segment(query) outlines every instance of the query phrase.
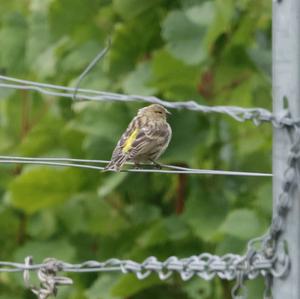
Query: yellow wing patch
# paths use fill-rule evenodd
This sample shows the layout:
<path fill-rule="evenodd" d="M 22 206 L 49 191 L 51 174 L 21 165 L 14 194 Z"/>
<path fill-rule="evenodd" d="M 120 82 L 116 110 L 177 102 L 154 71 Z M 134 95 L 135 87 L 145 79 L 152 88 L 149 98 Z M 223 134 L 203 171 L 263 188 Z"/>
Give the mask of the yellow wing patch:
<path fill-rule="evenodd" d="M 136 138 L 138 134 L 139 130 L 137 127 L 129 136 L 125 142 L 123 148 L 123 152 L 126 153 L 131 149 L 132 145 Z"/>

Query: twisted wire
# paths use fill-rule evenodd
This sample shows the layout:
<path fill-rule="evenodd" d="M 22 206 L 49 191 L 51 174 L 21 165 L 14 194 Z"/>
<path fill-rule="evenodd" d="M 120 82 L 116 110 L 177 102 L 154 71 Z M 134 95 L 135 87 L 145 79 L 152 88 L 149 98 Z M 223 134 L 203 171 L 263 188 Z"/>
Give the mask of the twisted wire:
<path fill-rule="evenodd" d="M 300 127 L 294 125 L 293 132 L 291 138 L 293 139 L 289 151 L 286 168 L 284 172 L 282 186 L 282 191 L 276 203 L 275 209 L 273 213 L 272 222 L 267 236 L 265 240 L 265 246 L 271 256 L 275 249 L 276 251 L 276 243 L 279 237 L 285 228 L 286 220 L 288 212 L 291 208 L 293 203 L 293 197 L 292 195 L 294 191 L 298 186 L 300 177 L 300 169 L 299 165 L 300 157 Z"/>
<path fill-rule="evenodd" d="M 154 96 L 128 95 L 117 93 L 93 90 L 89 89 L 75 88 L 37 82 L 19 79 L 6 76 L 0 75 L 0 80 L 12 83 L 0 83 L 0 88 L 27 90 L 35 91 L 50 96 L 70 98 L 70 99 L 74 100 L 74 93 L 76 92 L 76 100 L 105 101 L 136 102 L 157 103 L 172 109 L 184 109 L 206 113 L 214 113 L 225 114 L 238 121 L 243 122 L 250 119 L 256 126 L 264 122 L 271 122 L 275 127 L 290 126 L 296 124 L 300 124 L 300 119 L 293 120 L 286 114 L 274 116 L 269 110 L 262 108 L 244 108 L 236 106 L 209 106 L 201 105 L 196 102 L 191 100 L 174 102 L 166 101 Z"/>
<path fill-rule="evenodd" d="M 236 279 L 237 275 L 239 271 L 245 271 L 245 275 L 250 279 L 254 279 L 260 275 L 264 276 L 272 270 L 273 265 L 272 261 L 258 254 L 251 259 L 251 263 L 246 262 L 245 256 L 233 254 L 227 254 L 223 256 L 219 256 L 206 253 L 181 259 L 173 255 L 164 261 L 159 261 L 156 257 L 150 256 L 140 263 L 130 260 L 123 260 L 114 258 L 101 262 L 91 260 L 78 264 L 74 264 L 68 263 L 51 258 L 46 259 L 42 264 L 32 264 L 32 257 L 26 257 L 25 263 L 5 262 L 0 261 L 0 272 L 23 272 L 26 285 L 30 285 L 28 276 L 30 271 L 38 271 L 47 269 L 50 272 L 80 273 L 87 272 L 111 272 L 134 273 L 138 279 L 145 279 L 154 272 L 161 280 L 165 280 L 175 273 L 178 273 L 183 280 L 188 280 L 195 276 L 201 277 L 206 280 L 210 280 L 217 276 L 223 279 L 230 280 Z"/>
<path fill-rule="evenodd" d="M 58 272 L 62 271 L 61 264 L 60 262 L 53 258 L 48 258 L 44 260 L 44 264 L 40 266 L 37 271 L 37 276 L 40 282 L 40 287 L 31 284 L 30 279 L 30 273 L 28 269 L 23 270 L 23 277 L 26 288 L 30 289 L 39 299 L 46 299 L 50 296 L 56 296 L 58 290 L 57 289 L 58 286 L 69 285 L 73 284 L 73 280 L 67 277 L 57 276 Z M 25 258 L 25 267 L 28 267 L 32 265 L 33 261 L 32 257 L 30 256 Z"/>

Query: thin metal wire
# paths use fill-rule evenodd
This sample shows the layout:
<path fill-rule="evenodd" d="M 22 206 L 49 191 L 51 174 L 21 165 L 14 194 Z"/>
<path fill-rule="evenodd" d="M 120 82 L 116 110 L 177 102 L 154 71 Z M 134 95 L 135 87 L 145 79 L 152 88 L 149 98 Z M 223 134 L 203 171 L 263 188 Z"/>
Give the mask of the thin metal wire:
<path fill-rule="evenodd" d="M 73 100 L 77 100 L 76 99 L 77 92 L 79 88 L 81 82 L 88 73 L 97 63 L 100 59 L 104 57 L 110 48 L 111 46 L 111 38 L 110 40 L 109 38 L 107 47 L 106 47 L 99 53 L 96 56 L 89 64 L 79 77 L 77 82 L 75 88 L 73 95 Z"/>
<path fill-rule="evenodd" d="M 98 170 L 104 170 L 104 167 L 92 165 L 83 164 L 75 163 L 73 162 L 93 163 L 98 164 L 106 164 L 110 161 L 102 160 L 93 160 L 61 158 L 40 158 L 20 157 L 4 156 L 0 156 L 0 163 L 11 164 L 32 164 L 52 166 L 71 167 L 91 169 Z M 245 176 L 268 177 L 272 177 L 272 174 L 268 173 L 246 172 L 231 171 L 215 170 L 211 170 L 195 169 L 176 166 L 170 165 L 161 164 L 162 167 L 167 169 L 148 168 L 130 169 L 123 169 L 122 172 L 141 172 L 154 173 L 177 174 L 201 174 L 216 175 L 239 176 Z M 128 165 L 132 165 L 134 163 L 127 163 Z"/>
<path fill-rule="evenodd" d="M 265 275 L 270 272 L 273 266 L 273 262 L 258 254 L 254 255 L 249 266 L 244 255 L 227 254 L 223 256 L 219 256 L 206 253 L 181 259 L 174 256 L 170 257 L 164 261 L 159 261 L 156 257 L 150 256 L 140 263 L 130 260 L 123 260 L 114 258 L 101 262 L 91 260 L 78 264 L 72 264 L 56 260 L 55 264 L 59 266 L 61 272 L 71 273 L 94 272 L 111 272 L 134 273 L 138 279 L 144 279 L 152 273 L 156 273 L 162 280 L 168 279 L 174 272 L 179 273 L 183 280 L 189 280 L 194 276 L 198 276 L 206 280 L 210 280 L 217 276 L 227 280 L 231 280 L 235 279 L 241 270 L 245 270 L 246 278 L 249 273 L 249 279 L 253 279 L 260 275 Z M 28 256 L 24 263 L 6 262 L 0 261 L 0 272 L 13 272 L 36 271 L 50 266 L 47 262 L 39 264 L 28 263 Z"/>
<path fill-rule="evenodd" d="M 290 126 L 296 124 L 300 124 L 300 119 L 292 120 L 287 114 L 274 116 L 268 109 L 260 108 L 243 108 L 235 106 L 207 106 L 201 105 L 194 101 L 185 101 L 171 102 L 163 100 L 153 96 L 127 95 L 123 94 L 85 89 L 79 88 L 79 89 L 57 85 L 41 83 L 9 77 L 7 76 L 0 75 L 0 80 L 7 82 L 13 82 L 11 83 L 0 83 L 0 88 L 16 89 L 23 90 L 29 90 L 36 91 L 42 94 L 58 97 L 63 97 L 73 99 L 74 93 L 78 91 L 76 98 L 80 100 L 101 101 L 112 101 L 131 102 L 136 101 L 150 103 L 157 103 L 172 109 L 184 109 L 206 113 L 214 113 L 225 114 L 240 122 L 243 122 L 250 119 L 256 126 L 264 122 L 271 122 L 275 127 Z"/>

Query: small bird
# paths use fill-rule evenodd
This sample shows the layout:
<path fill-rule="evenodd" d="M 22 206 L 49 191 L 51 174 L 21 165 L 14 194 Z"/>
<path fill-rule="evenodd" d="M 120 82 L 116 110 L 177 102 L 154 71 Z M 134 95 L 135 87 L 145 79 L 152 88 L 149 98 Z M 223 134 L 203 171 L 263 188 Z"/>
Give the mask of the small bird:
<path fill-rule="evenodd" d="M 137 114 L 130 123 L 118 142 L 113 152 L 111 160 L 104 170 L 120 171 L 124 163 L 131 160 L 138 167 L 140 162 L 151 162 L 157 165 L 156 160 L 161 156 L 168 146 L 172 135 L 172 131 L 170 126 L 167 121 L 167 114 L 171 114 L 168 110 L 159 104 L 153 104 L 140 109 L 139 109 Z"/>

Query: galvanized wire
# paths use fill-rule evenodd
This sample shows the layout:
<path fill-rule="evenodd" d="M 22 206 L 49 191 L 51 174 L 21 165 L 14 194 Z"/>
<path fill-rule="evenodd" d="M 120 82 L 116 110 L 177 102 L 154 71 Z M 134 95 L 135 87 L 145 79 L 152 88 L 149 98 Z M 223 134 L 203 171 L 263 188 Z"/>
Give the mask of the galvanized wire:
<path fill-rule="evenodd" d="M 157 97 L 153 96 L 128 95 L 117 93 L 78 88 L 67 87 L 63 86 L 36 82 L 14 78 L 6 76 L 0 75 L 0 80 L 12 83 L 0 83 L 0 88 L 27 90 L 35 91 L 49 96 L 62 97 L 73 99 L 74 97 L 74 92 L 76 92 L 76 100 L 105 101 L 136 102 L 157 103 L 172 109 L 185 109 L 205 113 L 212 113 L 225 114 L 240 122 L 251 120 L 256 126 L 264 122 L 271 122 L 275 127 L 290 126 L 296 124 L 300 124 L 300 119 L 293 120 L 286 114 L 276 116 L 266 109 L 262 108 L 245 108 L 234 106 L 209 106 L 201 105 L 195 101 L 189 100 L 172 102 L 163 100 Z"/>
<path fill-rule="evenodd" d="M 75 159 L 67 158 L 41 158 L 27 157 L 5 156 L 0 156 L 0 163 L 7 164 L 30 164 L 52 166 L 81 168 L 104 171 L 104 167 L 100 166 L 92 165 L 95 164 L 106 164 L 110 162 L 106 160 Z M 216 175 L 239 176 L 271 177 L 273 175 L 269 173 L 249 172 L 228 171 L 220 170 L 212 170 L 196 169 L 163 164 L 159 164 L 163 169 L 159 169 L 154 165 L 140 165 L 144 167 L 147 166 L 152 168 L 136 168 L 124 169 L 120 172 L 151 173 L 180 174 Z M 131 166 L 134 164 L 132 163 L 125 163 Z"/>
<path fill-rule="evenodd" d="M 238 293 L 245 290 L 244 281 L 248 279 L 253 279 L 260 275 L 264 276 L 266 280 L 266 289 L 265 296 L 269 296 L 269 292 L 273 277 L 281 277 L 287 273 L 290 265 L 289 258 L 284 245 L 279 240 L 284 229 L 288 212 L 292 205 L 292 193 L 299 183 L 300 133 L 300 120 L 291 118 L 288 113 L 276 116 L 266 109 L 258 108 L 247 109 L 233 106 L 217 106 L 211 107 L 200 105 L 194 101 L 168 102 L 155 97 L 146 97 L 135 95 L 127 95 L 84 89 L 77 89 L 61 86 L 17 79 L 4 76 L 0 76 L 1 80 L 14 83 L 0 83 L 0 87 L 5 88 L 37 91 L 46 95 L 73 98 L 74 92 L 78 90 L 77 98 L 81 100 L 104 101 L 119 101 L 123 102 L 138 101 L 161 104 L 168 108 L 193 110 L 204 113 L 220 113 L 228 115 L 238 121 L 252 120 L 255 125 L 265 122 L 271 122 L 275 128 L 292 128 L 294 132 L 294 139 L 291 147 L 283 182 L 282 191 L 277 203 L 270 228 L 264 236 L 249 241 L 247 251 L 244 256 L 229 254 L 221 257 L 206 253 L 182 259 L 171 257 L 162 262 L 151 256 L 141 263 L 129 260 L 111 259 L 104 262 L 90 261 L 79 264 L 71 264 L 51 258 L 46 260 L 41 264 L 34 264 L 31 258 L 27 257 L 24 263 L 0 262 L 0 272 L 23 272 L 25 285 L 35 293 L 39 299 L 45 299 L 57 293 L 57 286 L 72 284 L 70 278 L 57 276 L 57 272 L 107 272 L 118 271 L 124 273 L 134 273 L 138 279 L 143 279 L 155 272 L 161 280 L 168 279 L 173 273 L 178 273 L 183 280 L 187 280 L 197 275 L 207 281 L 217 276 L 223 279 L 231 280 L 236 279 L 236 284 L 232 292 L 233 298 L 246 298 L 246 292 Z M 43 165 L 76 167 L 102 170 L 103 167 L 90 164 L 106 163 L 109 161 L 60 158 L 36 158 L 0 156 L 0 163 L 38 164 Z M 259 173 L 231 172 L 220 170 L 208 170 L 194 169 L 169 165 L 161 165 L 166 169 L 128 169 L 123 171 L 138 172 L 152 172 L 202 174 L 273 176 L 271 174 Z M 37 271 L 38 277 L 41 284 L 37 287 L 30 284 L 30 271 Z"/>
<path fill-rule="evenodd" d="M 195 276 L 199 277 L 205 280 L 211 280 L 217 276 L 222 279 L 229 280 L 235 280 L 242 272 L 244 279 L 255 279 L 260 275 L 265 276 L 274 272 L 274 266 L 276 259 L 271 260 L 266 258 L 258 252 L 254 252 L 249 256 L 243 256 L 232 254 L 227 254 L 223 256 L 218 256 L 207 253 L 202 254 L 180 259 L 174 256 L 170 257 L 164 261 L 160 261 L 155 257 L 149 257 L 140 263 L 130 260 L 122 260 L 114 258 L 101 262 L 91 260 L 78 264 L 71 264 L 51 258 L 47 258 L 42 264 L 33 264 L 32 257 L 25 257 L 25 263 L 5 262 L 0 262 L 0 272 L 23 272 L 24 281 L 27 288 L 31 289 L 40 299 L 44 299 L 51 295 L 56 295 L 58 285 L 69 285 L 73 283 L 69 277 L 57 276 L 58 272 L 71 273 L 102 272 L 112 272 L 131 273 L 135 274 L 138 279 L 144 279 L 152 274 L 156 274 L 161 280 L 166 280 L 176 273 L 180 276 L 182 280 L 186 281 Z M 39 287 L 35 286 L 30 283 L 30 272 L 36 271 L 40 283 Z"/>
<path fill-rule="evenodd" d="M 247 265 L 245 256 L 230 254 L 222 256 L 213 255 L 208 253 L 202 253 L 202 254 L 180 259 L 174 256 L 170 257 L 164 261 L 160 261 L 155 257 L 152 256 L 147 258 L 141 263 L 130 260 L 123 260 L 114 258 L 101 262 L 92 260 L 77 264 L 73 264 L 57 260 L 55 260 L 55 267 L 61 272 L 69 273 L 96 272 L 111 272 L 134 273 L 138 279 L 144 279 L 153 273 L 157 274 L 161 280 L 165 280 L 175 273 L 179 274 L 184 281 L 188 280 L 195 276 L 198 276 L 206 280 L 210 280 L 217 276 L 223 279 L 230 280 L 236 279 L 238 271 L 243 270 L 249 279 L 253 279 L 260 275 L 264 275 L 271 271 L 274 262 L 257 255 L 252 257 L 251 264 Z M 48 259 L 40 264 L 32 264 L 32 257 L 29 264 L 27 256 L 25 263 L 5 262 L 0 262 L 0 272 L 13 272 L 36 271 L 49 266 Z"/>
<path fill-rule="evenodd" d="M 282 185 L 282 192 L 277 200 L 275 208 L 273 212 L 272 221 L 269 231 L 264 241 L 265 251 L 271 256 L 277 248 L 276 248 L 278 239 L 285 228 L 288 212 L 292 208 L 293 204 L 293 193 L 296 188 L 299 188 L 300 176 L 300 168 L 299 164 L 300 156 L 300 127 L 295 126 L 292 133 L 291 131 L 292 144 L 289 151 L 287 163 L 287 166 L 284 172 L 283 180 Z"/>

